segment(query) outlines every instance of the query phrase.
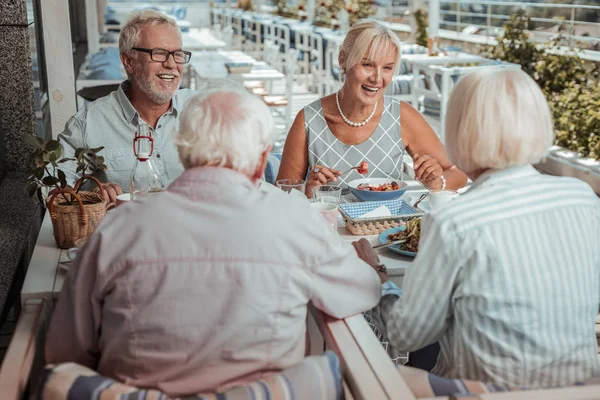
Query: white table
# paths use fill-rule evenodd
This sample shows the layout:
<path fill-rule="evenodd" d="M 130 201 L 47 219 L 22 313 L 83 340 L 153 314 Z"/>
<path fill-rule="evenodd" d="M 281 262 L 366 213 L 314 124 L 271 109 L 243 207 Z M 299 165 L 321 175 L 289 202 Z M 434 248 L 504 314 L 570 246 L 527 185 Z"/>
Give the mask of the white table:
<path fill-rule="evenodd" d="M 444 143 L 446 111 L 450 93 L 452 89 L 450 80 L 455 76 L 462 76 L 475 71 L 483 69 L 488 70 L 491 68 L 511 68 L 520 69 L 520 65 L 492 60 L 476 55 L 459 52 L 449 55 L 428 56 L 427 54 L 403 54 L 401 58 L 412 66 L 413 76 L 412 92 L 413 98 L 413 106 L 418 107 L 418 100 L 419 96 L 423 96 L 440 101 L 440 129 L 439 136 L 441 141 Z M 419 77 L 423 72 L 429 79 L 429 89 L 418 85 Z M 439 89 L 436 80 L 436 76 L 441 76 L 441 81 Z M 468 66 L 469 63 L 478 63 L 474 66 Z"/>
<path fill-rule="evenodd" d="M 62 287 L 66 271 L 59 264 L 68 261 L 67 252 L 56 247 L 51 220 L 48 212 L 46 212 L 33 253 L 21 292 L 21 303 L 24 304 L 29 299 L 41 298 L 47 300 L 51 311 L 53 303 L 58 297 Z M 402 283 L 402 278 L 406 269 L 412 262 L 412 258 L 394 253 L 387 249 L 378 249 L 380 260 L 387 266 L 390 277 L 399 287 Z M 361 236 L 353 236 L 344 228 L 343 224 L 337 229 L 342 239 L 348 241 L 354 241 L 364 237 L 372 244 L 378 244 L 377 235 Z M 417 182 L 409 180 L 409 188 L 405 194 L 415 199 L 426 190 Z M 271 184 L 272 190 L 278 190 Z"/>
<path fill-rule="evenodd" d="M 207 51 L 193 54 L 190 63 L 192 69 L 197 78 L 202 79 L 208 79 L 225 78 L 243 82 L 252 80 L 271 81 L 285 79 L 285 75 L 266 63 L 258 61 L 246 53 L 239 51 Z M 249 73 L 233 74 L 229 74 L 224 64 L 229 62 L 242 62 L 254 64 Z"/>
<path fill-rule="evenodd" d="M 209 29 L 201 29 L 193 28 L 186 32 L 182 33 L 183 50 L 194 51 L 199 51 L 214 50 L 225 49 L 228 45 L 223 41 L 216 38 Z"/>
<path fill-rule="evenodd" d="M 285 110 L 285 121 L 291 121 L 292 103 L 292 94 L 293 76 L 286 77 L 286 75 L 264 62 L 258 61 L 251 56 L 241 51 L 208 51 L 193 53 L 190 63 L 191 70 L 197 81 L 227 78 L 238 82 L 251 81 L 257 81 L 270 82 L 278 80 L 285 80 L 285 95 L 288 101 Z M 229 62 L 248 63 L 252 64 L 252 68 L 248 73 L 230 74 L 224 65 Z"/>

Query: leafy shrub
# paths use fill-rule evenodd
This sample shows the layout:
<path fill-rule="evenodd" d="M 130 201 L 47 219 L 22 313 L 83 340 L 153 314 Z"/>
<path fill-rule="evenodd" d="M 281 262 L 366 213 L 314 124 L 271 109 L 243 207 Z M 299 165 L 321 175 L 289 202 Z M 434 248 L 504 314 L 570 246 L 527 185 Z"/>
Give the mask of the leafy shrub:
<path fill-rule="evenodd" d="M 576 84 L 560 92 L 551 94 L 548 102 L 553 115 L 556 138 L 556 144 L 577 152 L 584 156 L 600 159 L 600 91 L 597 86 L 592 87 Z"/>
<path fill-rule="evenodd" d="M 545 45 L 539 45 L 529 40 L 531 26 L 528 18 L 522 11 L 511 17 L 504 27 L 504 35 L 497 39 L 497 45 L 490 48 L 484 53 L 488 57 L 521 65 L 522 70 L 529 74 L 538 83 L 545 95 L 553 116 L 556 139 L 556 144 L 586 156 L 600 159 L 600 88 L 598 80 L 599 69 L 597 64 L 589 65 L 581 59 L 575 50 L 565 51 L 559 46 L 563 42 L 560 28 L 558 36 Z"/>
<path fill-rule="evenodd" d="M 416 28 L 416 32 L 415 43 L 421 46 L 426 47 L 428 46 L 428 36 L 427 32 L 428 20 L 428 16 L 426 11 L 422 9 L 417 9 L 413 14 L 415 20 Z"/>

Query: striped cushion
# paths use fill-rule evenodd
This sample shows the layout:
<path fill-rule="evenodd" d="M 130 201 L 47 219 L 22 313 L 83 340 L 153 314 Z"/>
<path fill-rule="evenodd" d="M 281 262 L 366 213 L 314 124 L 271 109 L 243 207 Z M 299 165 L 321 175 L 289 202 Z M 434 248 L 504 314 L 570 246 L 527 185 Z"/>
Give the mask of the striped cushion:
<path fill-rule="evenodd" d="M 339 360 L 333 352 L 329 351 L 320 356 L 310 356 L 297 365 L 279 373 L 243 386 L 231 388 L 224 392 L 216 393 L 206 393 L 185 397 L 186 400 L 236 400 L 267 399 L 276 400 L 309 399 L 338 400 L 343 399 L 342 380 L 339 365 Z M 46 400 L 95 399 L 107 400 L 112 399 L 153 399 L 168 400 L 172 398 L 156 390 L 141 389 L 120 383 L 112 379 L 103 377 L 87 367 L 72 363 L 64 363 L 46 367 L 39 391 L 39 397 Z"/>
<path fill-rule="evenodd" d="M 391 95 L 406 95 L 411 94 L 411 85 L 413 77 L 412 75 L 400 75 L 394 76 L 391 83 L 386 90 L 386 94 Z"/>
<path fill-rule="evenodd" d="M 400 365 L 399 370 L 400 374 L 416 398 L 428 398 L 442 396 L 454 396 L 451 398 L 466 398 L 480 394 L 498 392 L 518 391 L 524 389 L 505 384 L 485 383 L 473 380 L 444 378 L 420 369 Z M 589 379 L 582 383 L 578 383 L 575 385 L 597 385 L 600 381 L 600 375 Z"/>
<path fill-rule="evenodd" d="M 420 110 L 421 112 L 431 116 L 440 117 L 440 112 L 441 104 L 439 100 L 437 100 L 425 97 L 422 101 L 422 106 Z"/>

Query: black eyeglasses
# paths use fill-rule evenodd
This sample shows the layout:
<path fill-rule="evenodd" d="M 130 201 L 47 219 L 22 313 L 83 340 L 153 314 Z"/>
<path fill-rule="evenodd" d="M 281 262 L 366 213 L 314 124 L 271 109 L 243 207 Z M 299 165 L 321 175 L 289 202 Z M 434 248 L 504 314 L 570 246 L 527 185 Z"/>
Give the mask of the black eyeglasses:
<path fill-rule="evenodd" d="M 159 62 L 166 62 L 171 54 L 174 60 L 178 64 L 185 64 L 189 62 L 191 57 L 192 52 L 180 50 L 170 51 L 163 49 L 158 48 L 152 49 L 133 47 L 132 50 L 149 53 L 152 61 Z"/>

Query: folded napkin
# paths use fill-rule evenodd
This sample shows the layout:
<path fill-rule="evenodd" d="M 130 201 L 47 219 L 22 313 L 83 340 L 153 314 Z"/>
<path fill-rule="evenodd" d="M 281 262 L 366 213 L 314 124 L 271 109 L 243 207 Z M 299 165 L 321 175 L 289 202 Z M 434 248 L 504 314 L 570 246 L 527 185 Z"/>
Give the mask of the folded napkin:
<path fill-rule="evenodd" d="M 368 218 L 383 217 L 387 217 L 392 215 L 391 211 L 389 209 L 386 205 L 381 205 L 375 209 L 360 216 L 359 218 Z"/>

